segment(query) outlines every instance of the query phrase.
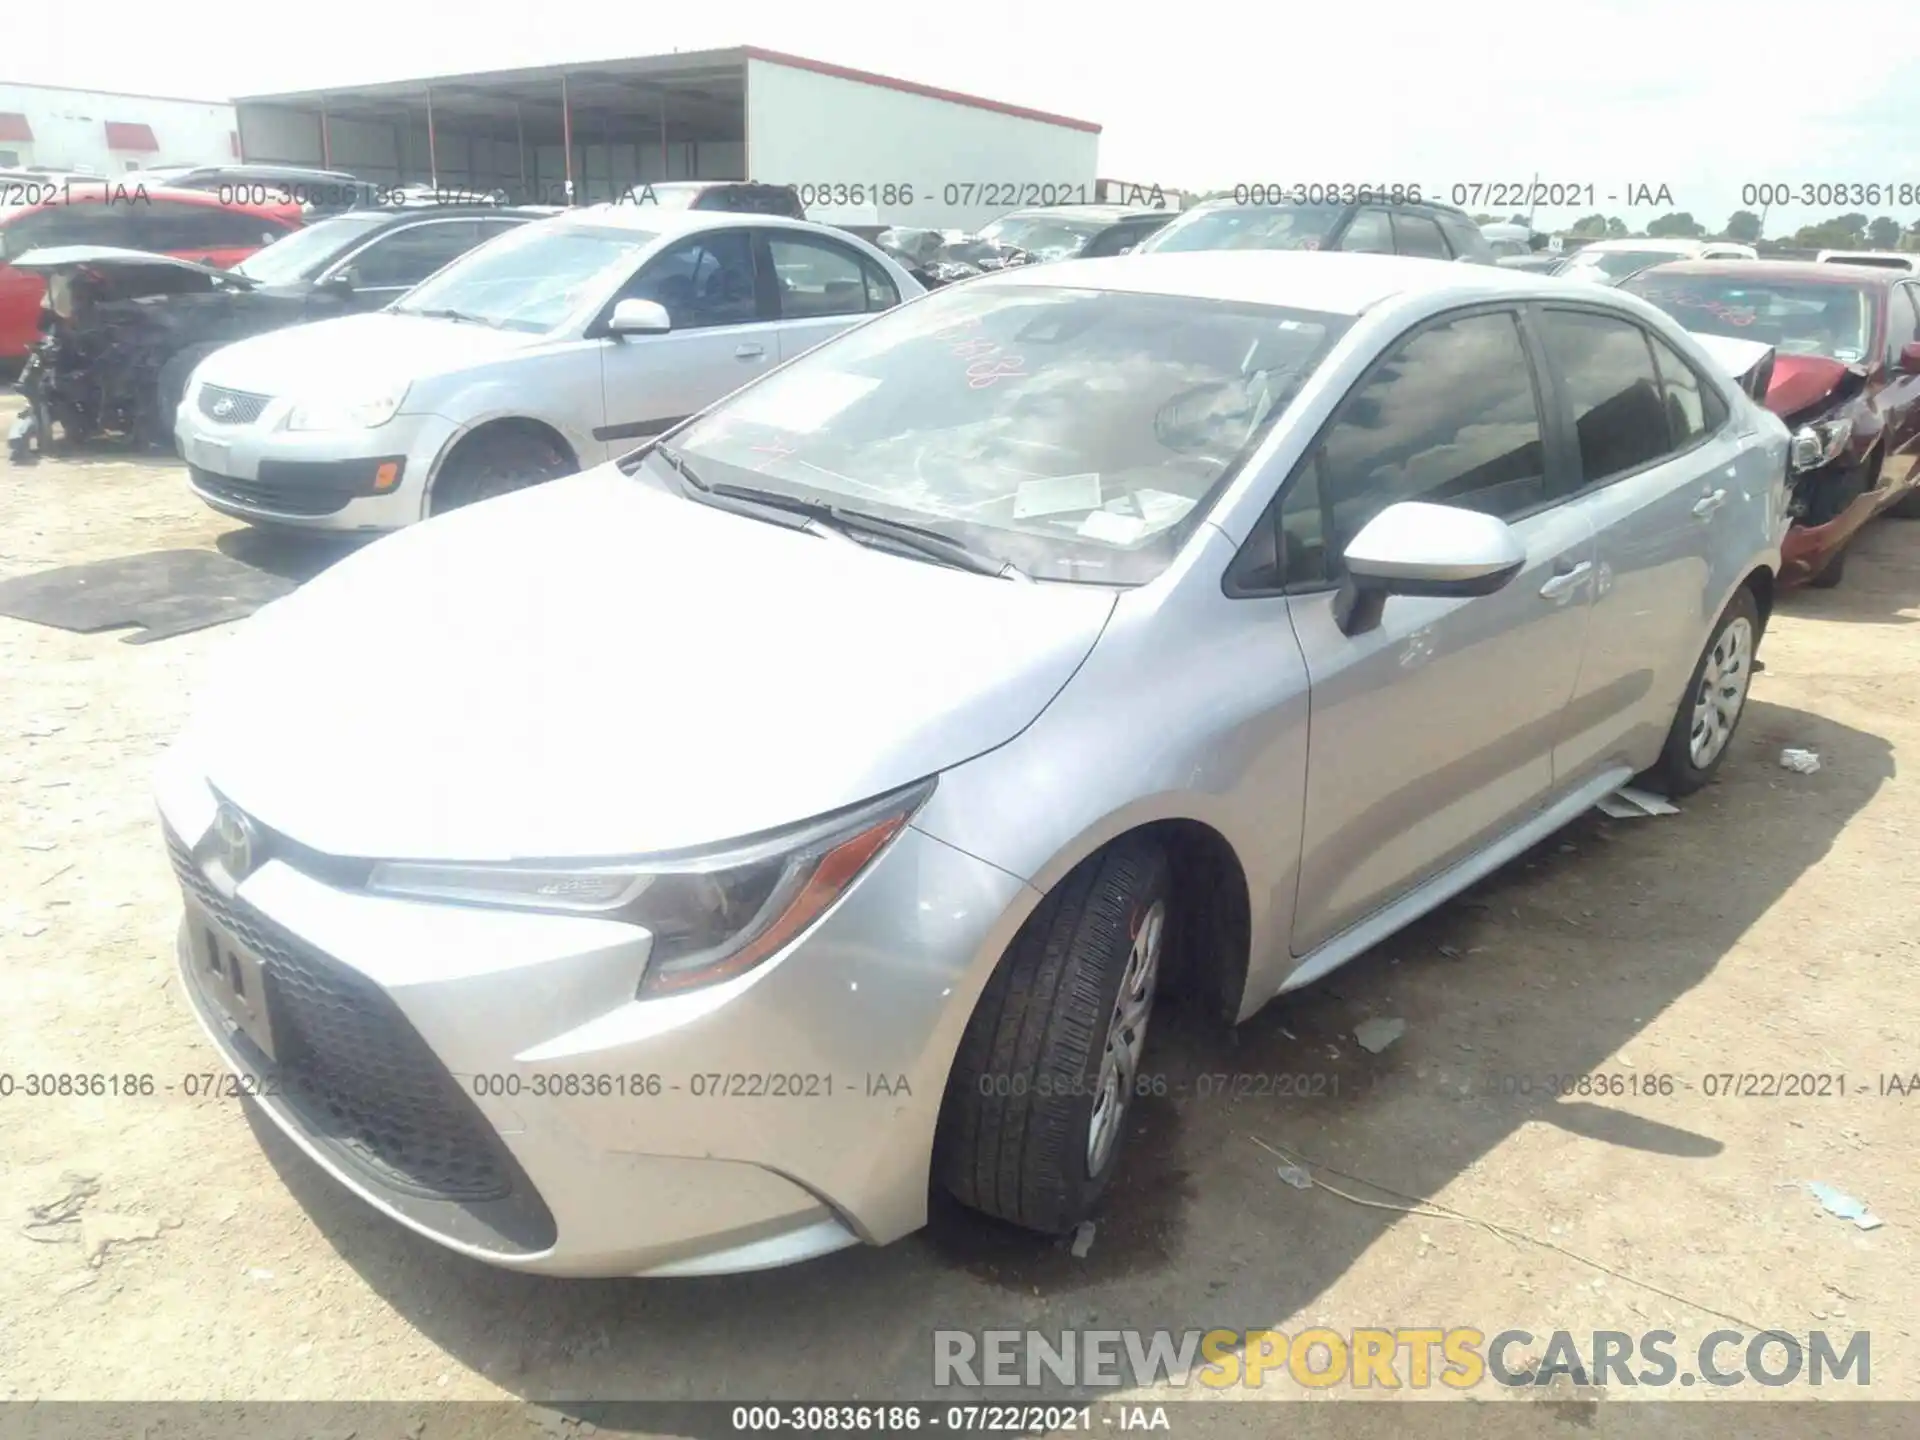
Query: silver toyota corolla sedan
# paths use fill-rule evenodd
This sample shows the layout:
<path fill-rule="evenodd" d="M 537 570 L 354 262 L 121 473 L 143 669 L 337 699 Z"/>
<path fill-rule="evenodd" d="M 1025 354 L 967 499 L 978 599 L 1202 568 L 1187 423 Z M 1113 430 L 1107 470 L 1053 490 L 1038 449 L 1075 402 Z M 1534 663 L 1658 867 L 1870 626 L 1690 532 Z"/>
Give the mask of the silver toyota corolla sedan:
<path fill-rule="evenodd" d="M 461 510 L 377 542 L 262 612 L 231 641 L 157 782 L 167 841 L 185 893 L 183 988 L 216 1047 L 305 1153 L 381 1212 L 467 1256 L 563 1276 L 752 1270 L 908 1234 L 926 1221 L 930 1182 L 1006 1221 L 1059 1233 L 1088 1215 L 1114 1175 L 1156 996 L 1175 984 L 1240 1020 L 1410 922 L 1644 771 L 1676 793 L 1704 784 L 1726 756 L 1774 594 L 1790 437 L 1732 381 L 1756 356 L 1703 345 L 1636 297 L 1490 268 L 1370 255 L 1252 252 L 1135 256 L 1009 271 L 898 306 L 810 352 L 618 462 Z"/>

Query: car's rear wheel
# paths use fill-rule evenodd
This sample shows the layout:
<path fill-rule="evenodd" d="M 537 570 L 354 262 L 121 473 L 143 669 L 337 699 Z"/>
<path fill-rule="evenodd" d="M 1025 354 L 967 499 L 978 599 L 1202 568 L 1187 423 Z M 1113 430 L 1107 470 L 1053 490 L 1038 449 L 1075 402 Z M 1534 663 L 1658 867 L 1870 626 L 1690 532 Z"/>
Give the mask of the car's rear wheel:
<path fill-rule="evenodd" d="M 1040 1233 L 1063 1234 L 1091 1214 L 1116 1172 L 1160 974 L 1172 875 L 1164 851 L 1145 839 L 1116 842 L 1078 865 L 1037 907 L 1003 955 L 971 1017 L 950 1077 L 936 1142 L 935 1173 L 947 1190 L 970 1207 Z"/>
<path fill-rule="evenodd" d="M 498 424 L 475 432 L 463 439 L 444 463 L 433 483 L 430 504 L 431 513 L 437 515 L 565 475 L 576 469 L 572 456 L 534 429 Z"/>
<path fill-rule="evenodd" d="M 1920 519 L 1920 484 L 1918 484 L 1902 498 L 1889 507 L 1887 513 L 1894 517 L 1904 519 Z"/>
<path fill-rule="evenodd" d="M 1681 700 L 1660 759 L 1646 777 L 1672 797 L 1692 793 L 1706 784 L 1723 763 L 1748 697 L 1761 625 L 1758 607 L 1752 592 L 1743 586 L 1733 597 L 1714 628 Z"/>

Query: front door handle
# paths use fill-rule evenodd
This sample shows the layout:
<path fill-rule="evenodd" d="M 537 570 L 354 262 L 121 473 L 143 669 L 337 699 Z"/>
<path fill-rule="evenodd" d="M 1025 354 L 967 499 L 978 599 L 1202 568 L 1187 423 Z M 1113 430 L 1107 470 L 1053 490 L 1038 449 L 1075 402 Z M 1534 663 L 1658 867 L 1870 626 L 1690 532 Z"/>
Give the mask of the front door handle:
<path fill-rule="evenodd" d="M 762 358 L 766 352 L 763 345 L 756 343 L 743 343 L 736 348 L 735 356 L 741 360 Z"/>
<path fill-rule="evenodd" d="M 1539 593 L 1542 597 L 1557 600 L 1570 595 L 1588 582 L 1593 570 L 1591 562 L 1582 561 L 1550 579 L 1542 586 Z"/>
<path fill-rule="evenodd" d="M 1698 518 L 1709 519 L 1727 499 L 1727 492 L 1723 489 L 1717 489 L 1696 502 L 1692 509 L 1692 514 Z"/>

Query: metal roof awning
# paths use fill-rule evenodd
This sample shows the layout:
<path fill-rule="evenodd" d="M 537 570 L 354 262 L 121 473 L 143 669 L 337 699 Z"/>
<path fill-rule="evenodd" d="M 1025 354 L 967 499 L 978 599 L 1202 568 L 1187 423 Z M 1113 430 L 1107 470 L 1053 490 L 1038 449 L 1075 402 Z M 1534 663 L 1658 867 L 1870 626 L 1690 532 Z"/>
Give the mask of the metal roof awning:
<path fill-rule="evenodd" d="M 113 151 L 125 151 L 145 153 L 157 153 L 161 148 L 150 125 L 140 123 L 105 121 L 105 128 L 107 148 Z"/>
<path fill-rule="evenodd" d="M 34 137 L 26 115 L 14 113 L 0 113 L 0 142 L 12 142 L 31 143 Z"/>

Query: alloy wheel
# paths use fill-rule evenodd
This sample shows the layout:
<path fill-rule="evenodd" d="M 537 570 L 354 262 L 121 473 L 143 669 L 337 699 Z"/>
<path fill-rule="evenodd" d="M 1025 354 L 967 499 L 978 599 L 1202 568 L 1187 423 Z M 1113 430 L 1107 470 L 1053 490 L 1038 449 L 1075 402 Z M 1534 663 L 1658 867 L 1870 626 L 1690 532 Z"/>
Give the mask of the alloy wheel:
<path fill-rule="evenodd" d="M 1164 900 L 1156 900 L 1134 926 L 1129 952 L 1107 1032 L 1100 1075 L 1088 1126 L 1087 1175 L 1100 1175 L 1117 1143 L 1144 1049 L 1146 1030 L 1153 1006 L 1166 909 Z"/>
<path fill-rule="evenodd" d="M 1753 630 L 1748 620 L 1742 616 L 1737 617 L 1718 634 L 1701 673 L 1689 733 L 1689 754 L 1694 767 L 1703 770 L 1712 764 L 1725 748 L 1744 703 L 1752 672 Z"/>

